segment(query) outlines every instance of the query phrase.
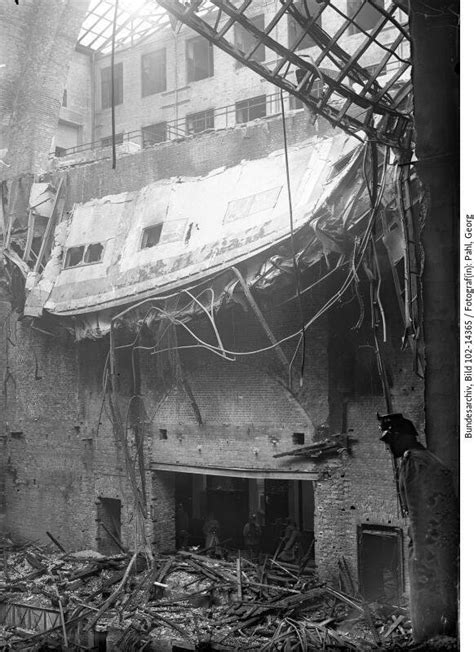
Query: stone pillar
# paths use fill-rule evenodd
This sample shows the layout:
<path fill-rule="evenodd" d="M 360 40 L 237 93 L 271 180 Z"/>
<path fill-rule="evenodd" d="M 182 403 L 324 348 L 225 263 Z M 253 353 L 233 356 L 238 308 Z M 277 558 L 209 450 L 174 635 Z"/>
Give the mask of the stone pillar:
<path fill-rule="evenodd" d="M 0 179 L 14 178 L 26 172 L 38 173 L 46 169 L 51 144 L 56 128 L 69 66 L 89 1 L 85 0 L 23 0 L 18 4 L 3 1 L 0 5 L 0 64 L 5 65 L 0 70 L 0 148 L 8 148 L 0 157 L 9 167 L 0 165 Z"/>

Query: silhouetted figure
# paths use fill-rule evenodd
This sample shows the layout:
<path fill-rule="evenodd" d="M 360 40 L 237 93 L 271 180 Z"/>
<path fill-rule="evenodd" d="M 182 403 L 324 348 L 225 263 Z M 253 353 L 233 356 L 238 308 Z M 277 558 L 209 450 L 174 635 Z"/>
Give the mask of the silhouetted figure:
<path fill-rule="evenodd" d="M 402 505 L 409 517 L 409 548 L 410 608 L 414 640 L 420 642 L 441 634 L 457 636 L 457 590 L 459 539 L 458 501 L 455 495 L 451 471 L 417 440 L 418 435 L 414 425 L 400 414 L 388 414 L 379 418 L 382 435 L 381 440 L 388 445 L 395 459 L 399 461 L 399 488 Z"/>
<path fill-rule="evenodd" d="M 222 556 L 222 552 L 219 546 L 219 534 L 220 526 L 218 521 L 214 517 L 213 513 L 210 513 L 207 518 L 204 524 L 203 528 L 203 532 L 205 536 L 205 548 L 210 555 Z"/>
<path fill-rule="evenodd" d="M 288 518 L 286 528 L 283 537 L 282 550 L 278 558 L 283 561 L 292 562 L 296 560 L 299 553 L 300 534 L 295 522 Z"/>
<path fill-rule="evenodd" d="M 261 538 L 262 533 L 261 528 L 257 522 L 256 514 L 251 514 L 249 517 L 249 520 L 245 525 L 243 529 L 243 535 L 245 548 L 250 551 L 252 559 L 259 551 Z"/>

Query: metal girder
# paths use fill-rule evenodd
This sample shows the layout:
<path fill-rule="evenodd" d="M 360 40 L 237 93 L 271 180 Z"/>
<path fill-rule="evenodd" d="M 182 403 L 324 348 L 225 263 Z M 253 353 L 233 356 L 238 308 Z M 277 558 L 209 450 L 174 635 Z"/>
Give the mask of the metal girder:
<path fill-rule="evenodd" d="M 186 2 L 182 0 L 155 0 L 171 15 L 268 81 L 298 98 L 316 115 L 320 115 L 336 126 L 353 135 L 359 136 L 361 130 L 370 138 L 393 147 L 399 147 L 411 117 L 394 98 L 410 84 L 410 79 L 400 80 L 410 63 L 399 52 L 408 40 L 405 15 L 398 2 L 393 2 L 387 7 L 380 7 L 370 0 L 363 0 L 357 10 L 350 16 L 342 10 L 337 0 L 318 0 L 310 12 L 307 2 L 295 4 L 295 0 L 281 0 L 281 6 L 267 25 L 262 30 L 252 22 L 252 4 L 247 1 L 238 6 L 227 0 L 209 0 L 206 5 L 213 5 L 218 18 L 213 25 L 202 13 L 201 2 Z M 295 43 L 286 45 L 272 35 L 273 28 L 285 15 L 299 25 L 300 31 Z M 231 28 L 237 25 L 249 35 L 250 51 L 244 52 L 236 47 Z M 273 66 L 254 60 L 253 55 L 262 44 L 272 52 L 277 60 Z M 339 27 L 332 36 L 322 28 L 320 19 L 330 15 L 338 17 Z M 346 50 L 343 46 L 345 36 L 355 30 L 363 37 L 357 41 L 358 47 Z M 310 56 L 301 54 L 298 50 L 303 39 L 309 35 L 315 45 Z M 375 23 L 368 29 L 360 16 L 363 8 L 371 11 L 376 18 Z M 381 85 L 378 75 L 389 66 L 390 74 Z M 375 72 L 368 70 L 368 60 L 375 57 Z M 227 18 L 223 27 L 218 28 L 222 15 Z M 321 81 L 324 91 L 320 93 Z"/>

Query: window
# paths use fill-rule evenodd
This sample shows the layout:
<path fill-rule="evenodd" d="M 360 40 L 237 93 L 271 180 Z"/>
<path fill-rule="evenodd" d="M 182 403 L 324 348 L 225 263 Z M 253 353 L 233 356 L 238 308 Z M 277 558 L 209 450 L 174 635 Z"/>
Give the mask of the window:
<path fill-rule="evenodd" d="M 227 209 L 224 218 L 224 223 L 229 223 L 256 213 L 271 209 L 275 206 L 281 191 L 281 186 L 272 189 L 260 192 L 240 199 L 232 200 L 228 202 Z"/>
<path fill-rule="evenodd" d="M 101 262 L 103 257 L 104 245 L 100 243 L 92 243 L 94 244 L 71 247 L 66 251 L 65 268 L 70 268 L 78 266 Z"/>
<path fill-rule="evenodd" d="M 94 243 L 96 244 L 89 245 L 86 249 L 84 255 L 84 264 L 99 262 L 101 261 L 104 247 L 101 243 Z"/>
<path fill-rule="evenodd" d="M 55 147 L 55 157 L 59 158 L 65 156 L 67 151 L 66 148 L 60 147 Z"/>
<path fill-rule="evenodd" d="M 185 233 L 187 223 L 187 219 L 177 219 L 159 223 L 143 228 L 142 235 L 140 246 L 141 250 L 153 247 L 159 244 L 167 244 L 182 241 Z"/>
<path fill-rule="evenodd" d="M 159 243 L 163 227 L 163 223 L 151 226 L 144 229 L 142 235 L 141 249 L 149 248 L 154 246 Z"/>
<path fill-rule="evenodd" d="M 234 33 L 235 47 L 243 53 L 247 55 L 251 52 L 258 42 L 258 38 L 252 34 L 240 24 L 236 24 L 234 28 Z M 260 62 L 265 60 L 265 46 L 261 43 L 251 56 L 251 60 L 258 61 Z M 264 14 L 250 18 L 250 19 L 254 26 L 263 31 L 265 26 Z M 237 61 L 237 67 L 244 65 Z"/>
<path fill-rule="evenodd" d="M 383 16 L 375 7 L 364 0 L 348 0 L 347 5 L 347 14 L 349 18 L 354 18 L 356 24 L 351 24 L 348 29 L 348 34 L 355 34 L 361 30 L 369 30 L 373 29 Z M 374 0 L 374 4 L 382 8 L 384 7 L 384 0 Z"/>
<path fill-rule="evenodd" d="M 199 36 L 186 41 L 187 82 L 197 81 L 214 75 L 213 58 L 213 51 L 212 46 L 206 38 Z"/>
<path fill-rule="evenodd" d="M 304 30 L 296 20 L 292 16 L 288 16 L 288 42 L 290 48 L 294 48 L 301 36 Z M 307 2 L 297 1 L 293 3 L 295 7 L 305 18 L 307 15 L 306 6 L 310 10 L 310 14 L 318 10 L 317 0 L 307 0 Z M 300 43 L 296 47 L 297 50 L 316 46 L 315 45 L 315 41 L 307 32 Z M 321 26 L 321 15 L 319 15 L 314 24 Z"/>
<path fill-rule="evenodd" d="M 236 119 L 236 123 L 245 123 L 258 118 L 265 117 L 266 115 L 266 96 L 264 95 L 251 98 L 235 103 Z"/>
<path fill-rule="evenodd" d="M 112 145 L 112 136 L 107 136 L 109 137 L 102 138 L 101 141 L 101 147 L 111 147 Z M 116 145 L 121 145 L 123 142 L 123 133 L 120 133 L 115 135 L 115 141 Z"/>
<path fill-rule="evenodd" d="M 162 122 L 156 124 L 147 126 L 142 128 L 142 134 L 143 146 L 144 148 L 149 147 L 155 144 L 163 142 L 167 140 L 167 122 Z"/>
<path fill-rule="evenodd" d="M 67 93 L 67 89 L 64 89 L 63 93 L 62 104 L 63 107 L 67 107 L 67 101 L 68 97 Z"/>
<path fill-rule="evenodd" d="M 214 109 L 210 109 L 205 111 L 199 112 L 186 116 L 186 130 L 187 134 L 194 134 L 202 132 L 208 129 L 214 129 Z"/>
<path fill-rule="evenodd" d="M 101 91 L 102 109 L 106 109 L 112 107 L 112 79 L 111 66 L 110 66 L 101 70 Z M 114 104 L 119 106 L 123 101 L 123 63 L 114 64 Z"/>
<path fill-rule="evenodd" d="M 292 437 L 292 441 L 294 445 L 298 445 L 300 446 L 304 445 L 305 441 L 305 433 L 301 433 L 297 432 L 299 433 L 293 433 Z"/>
<path fill-rule="evenodd" d="M 142 97 L 161 92 L 166 90 L 166 48 L 149 53 L 143 55 L 141 61 L 142 89 Z"/>

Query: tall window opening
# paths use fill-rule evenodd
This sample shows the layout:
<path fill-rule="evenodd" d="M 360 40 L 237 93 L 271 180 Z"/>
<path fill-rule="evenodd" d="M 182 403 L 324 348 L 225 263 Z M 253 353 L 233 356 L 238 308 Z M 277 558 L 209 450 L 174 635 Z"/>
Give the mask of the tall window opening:
<path fill-rule="evenodd" d="M 102 109 L 106 109 L 112 107 L 112 70 L 110 66 L 101 70 L 101 91 Z M 121 62 L 114 65 L 114 104 L 117 105 L 122 104 L 123 100 L 123 65 Z"/>
<path fill-rule="evenodd" d="M 187 81 L 190 82 L 196 81 L 213 76 L 214 72 L 213 53 L 212 44 L 203 37 L 199 36 L 186 41 L 186 55 Z"/>

